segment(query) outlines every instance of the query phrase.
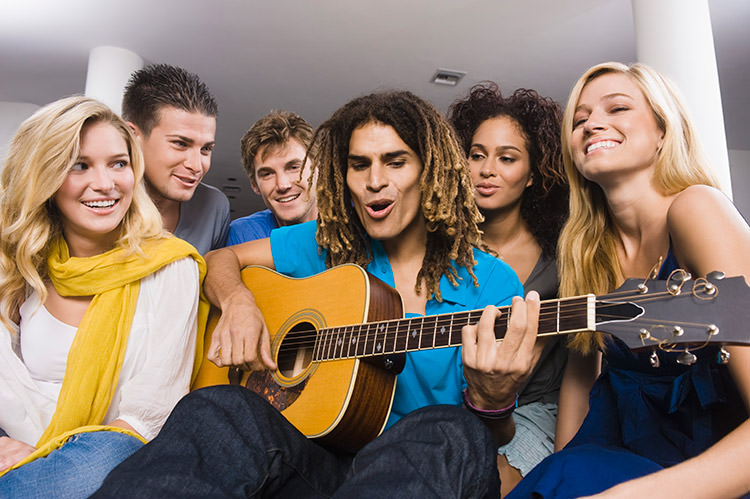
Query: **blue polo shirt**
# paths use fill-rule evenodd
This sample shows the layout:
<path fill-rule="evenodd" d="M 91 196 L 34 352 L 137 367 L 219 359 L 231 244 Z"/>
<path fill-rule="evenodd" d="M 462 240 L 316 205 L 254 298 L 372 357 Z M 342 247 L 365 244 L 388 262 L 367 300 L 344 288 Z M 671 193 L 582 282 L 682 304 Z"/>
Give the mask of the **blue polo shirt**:
<path fill-rule="evenodd" d="M 272 230 L 278 227 L 277 221 L 270 209 L 266 209 L 241 218 L 235 219 L 230 223 L 227 244 L 226 246 L 240 244 L 245 242 L 269 237 Z"/>
<path fill-rule="evenodd" d="M 387 423 L 387 428 L 405 415 L 421 407 L 439 404 L 462 405 L 462 392 L 467 387 L 463 372 L 460 346 L 407 353 L 405 366 L 398 378 L 391 414 Z M 441 277 L 440 286 L 442 303 L 432 298 L 426 302 L 426 316 L 468 310 L 480 309 L 489 304 L 500 306 L 510 304 L 514 295 L 523 296 L 523 287 L 515 273 L 507 264 L 488 254 L 476 249 L 473 254 L 477 263 L 473 270 L 479 282 L 479 286 L 475 287 L 472 279 L 464 267 L 457 267 L 459 278 L 458 286 L 453 286 L 445 276 Z M 320 251 L 316 241 L 316 221 L 275 229 L 271 234 L 271 247 L 276 271 L 291 277 L 308 277 L 326 270 L 325 253 Z M 373 259 L 367 267 L 367 271 L 393 287 L 394 279 L 387 255 L 379 241 L 371 240 Z M 407 314 L 412 318 L 418 314 Z"/>

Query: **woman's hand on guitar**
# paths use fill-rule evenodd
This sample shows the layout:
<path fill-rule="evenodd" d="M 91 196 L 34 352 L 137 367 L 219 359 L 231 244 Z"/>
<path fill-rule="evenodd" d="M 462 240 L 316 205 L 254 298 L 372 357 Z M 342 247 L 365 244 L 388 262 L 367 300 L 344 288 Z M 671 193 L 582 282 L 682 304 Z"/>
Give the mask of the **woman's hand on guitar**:
<path fill-rule="evenodd" d="M 228 299 L 222 308 L 221 316 L 213 332 L 211 343 L 208 350 L 207 358 L 219 367 L 236 366 L 246 370 L 258 371 L 268 369 L 273 370 L 277 367 L 272 358 L 270 347 L 270 335 L 261 312 L 256 305 L 252 293 L 244 287 L 236 290 Z"/>
<path fill-rule="evenodd" d="M 539 294 L 532 290 L 524 301 L 521 297 L 514 297 L 506 334 L 502 342 L 496 341 L 494 327 L 496 320 L 504 320 L 501 311 L 493 306 L 486 306 L 477 325 L 464 326 L 462 332 L 462 354 L 465 376 L 469 387 L 467 395 L 472 405 L 481 409 L 492 410 L 505 407 L 513 403 L 519 390 L 531 372 L 535 363 L 534 346 L 536 341 L 540 304 Z"/>
<path fill-rule="evenodd" d="M 8 437 L 0 437 L 0 471 L 3 471 L 25 458 L 36 450 L 33 446 L 27 444 L 21 441 L 12 439 Z"/>

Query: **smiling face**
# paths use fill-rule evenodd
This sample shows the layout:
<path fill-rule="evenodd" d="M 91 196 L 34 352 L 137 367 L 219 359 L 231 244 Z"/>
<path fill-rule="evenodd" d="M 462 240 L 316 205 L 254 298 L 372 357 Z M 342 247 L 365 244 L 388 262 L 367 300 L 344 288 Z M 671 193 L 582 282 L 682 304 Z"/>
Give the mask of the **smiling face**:
<path fill-rule="evenodd" d="M 607 73 L 592 80 L 583 88 L 574 113 L 571 137 L 571 149 L 574 162 L 580 173 L 586 178 L 603 186 L 612 181 L 632 174 L 652 174 L 652 169 L 663 141 L 664 133 L 658 125 L 654 114 L 639 87 L 628 75 L 620 73 Z"/>
<path fill-rule="evenodd" d="M 54 196 L 54 201 L 61 215 L 63 234 L 68 244 L 72 256 L 89 256 L 105 252 L 113 248 L 119 234 L 119 227 L 131 204 L 134 186 L 134 176 L 126 143 L 123 137 L 115 127 L 105 122 L 95 122 L 84 127 L 81 134 L 80 153 L 62 185 Z"/>
<path fill-rule="evenodd" d="M 308 182 L 312 169 L 309 162 L 302 168 L 306 150 L 296 139 L 291 138 L 288 142 L 280 146 L 271 146 L 261 147 L 255 157 L 253 162 L 255 166 L 251 183 L 253 190 L 262 197 L 264 203 L 273 213 L 279 226 L 290 225 L 305 222 L 315 219 L 317 211 L 316 207 L 315 188 L 308 192 Z"/>
<path fill-rule="evenodd" d="M 159 110 L 159 120 L 148 135 L 144 135 L 140 130 L 135 127 L 144 155 L 146 184 L 152 198 L 158 203 L 161 199 L 179 202 L 190 201 L 197 186 L 210 167 L 211 156 L 215 141 L 216 121 L 214 117 L 204 115 L 199 112 L 189 112 L 169 106 Z"/>
<path fill-rule="evenodd" d="M 469 162 L 477 206 L 483 211 L 519 209 L 523 192 L 532 182 L 530 163 L 525 137 L 516 121 L 506 116 L 500 116 L 483 121 L 474 134 L 469 152 Z"/>
<path fill-rule="evenodd" d="M 399 136 L 392 126 L 371 122 L 356 128 L 351 135 L 349 145 L 346 179 L 356 213 L 369 236 L 382 242 L 386 248 L 390 244 L 401 244 L 409 237 L 424 238 L 426 234 L 426 224 L 421 209 L 420 177 L 422 170 L 422 163 L 417 155 Z"/>

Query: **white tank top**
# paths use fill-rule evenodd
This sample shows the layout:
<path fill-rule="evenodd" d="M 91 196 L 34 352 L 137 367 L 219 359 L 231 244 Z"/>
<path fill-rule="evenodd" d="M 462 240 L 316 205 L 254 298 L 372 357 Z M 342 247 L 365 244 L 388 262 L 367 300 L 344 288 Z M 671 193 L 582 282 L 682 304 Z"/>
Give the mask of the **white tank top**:
<path fill-rule="evenodd" d="M 21 326 L 20 344 L 22 359 L 39 388 L 57 400 L 65 372 L 67 361 L 67 356 L 78 328 L 57 320 L 44 306 L 39 306 L 39 300 L 37 294 L 33 293 L 20 308 Z"/>

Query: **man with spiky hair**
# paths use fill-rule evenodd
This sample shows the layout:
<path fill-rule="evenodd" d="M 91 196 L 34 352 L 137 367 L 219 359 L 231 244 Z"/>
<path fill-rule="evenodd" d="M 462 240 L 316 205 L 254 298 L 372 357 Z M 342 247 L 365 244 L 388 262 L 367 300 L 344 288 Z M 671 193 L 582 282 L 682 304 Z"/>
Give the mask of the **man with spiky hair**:
<path fill-rule="evenodd" d="M 200 182 L 210 167 L 211 156 L 215 142 L 216 120 L 218 112 L 216 101 L 206 86 L 197 76 L 181 68 L 165 64 L 155 64 L 134 72 L 126 86 L 122 104 L 123 117 L 133 129 L 143 150 L 145 162 L 145 184 L 162 217 L 166 229 L 195 246 L 202 254 L 225 245 L 229 228 L 229 203 L 225 195 L 215 188 Z"/>
<path fill-rule="evenodd" d="M 241 153 L 243 165 L 253 190 L 256 194 L 260 195 L 268 209 L 234 220 L 230 225 L 228 244 L 233 245 L 257 239 L 269 237 L 271 230 L 280 227 L 314 220 L 317 214 L 314 182 L 309 182 L 312 168 L 306 158 L 313 132 L 312 126 L 300 116 L 290 111 L 273 111 L 254 123 L 241 139 Z"/>
<path fill-rule="evenodd" d="M 239 265 L 260 264 L 292 277 L 307 277 L 342 263 L 356 263 L 399 291 L 406 316 L 428 316 L 486 307 L 478 324 L 462 328 L 462 347 L 428 348 L 409 351 L 397 384 L 385 431 L 353 455 L 324 447 L 300 434 L 267 400 L 241 386 L 214 386 L 192 392 L 179 403 L 159 436 L 110 474 L 99 497 L 144 491 L 159 496 L 257 495 L 267 497 L 498 497 L 500 492 L 496 458 L 497 445 L 510 441 L 515 430 L 512 415 L 516 394 L 531 370 L 539 307 L 536 291 L 523 301 L 521 284 L 510 267 L 481 250 L 480 215 L 476 207 L 466 158 L 449 126 L 433 106 L 409 92 L 386 92 L 363 96 L 346 104 L 316 130 L 310 151 L 317 174 L 318 221 L 278 228 L 270 237 L 222 249 L 207 255 L 211 276 L 205 287 L 206 295 L 223 311 L 207 354 L 217 366 L 235 365 L 257 371 L 277 369 L 271 354 L 269 334 L 253 296 L 240 280 Z M 499 312 L 495 306 L 512 302 L 512 315 L 502 314 L 507 330 L 504 343 L 496 342 L 493 327 Z"/>

